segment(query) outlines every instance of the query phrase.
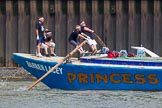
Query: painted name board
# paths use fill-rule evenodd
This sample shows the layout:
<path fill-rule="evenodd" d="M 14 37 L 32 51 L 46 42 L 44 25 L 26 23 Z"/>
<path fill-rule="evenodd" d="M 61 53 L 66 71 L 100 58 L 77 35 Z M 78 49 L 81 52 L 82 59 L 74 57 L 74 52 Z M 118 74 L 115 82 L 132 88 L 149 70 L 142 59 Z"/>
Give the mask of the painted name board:
<path fill-rule="evenodd" d="M 48 66 L 40 64 L 27 61 L 26 62 L 27 66 L 33 69 L 34 69 L 47 72 L 48 71 L 53 67 L 49 66 Z M 57 74 L 63 74 L 63 69 L 59 67 L 55 69 L 52 73 Z"/>
<path fill-rule="evenodd" d="M 100 73 L 93 74 L 77 73 L 77 74 L 70 72 L 67 73 L 68 81 L 70 83 L 74 83 L 72 82 L 77 81 L 79 83 L 85 84 L 92 83 L 90 84 L 97 83 L 108 83 L 110 82 L 116 84 L 122 83 L 129 84 L 157 84 L 159 83 L 159 79 L 157 78 L 157 74 L 148 74 L 146 75 L 141 73 L 137 74 L 124 73 L 122 74 L 117 73 L 107 74 L 106 73 L 101 75 Z"/>

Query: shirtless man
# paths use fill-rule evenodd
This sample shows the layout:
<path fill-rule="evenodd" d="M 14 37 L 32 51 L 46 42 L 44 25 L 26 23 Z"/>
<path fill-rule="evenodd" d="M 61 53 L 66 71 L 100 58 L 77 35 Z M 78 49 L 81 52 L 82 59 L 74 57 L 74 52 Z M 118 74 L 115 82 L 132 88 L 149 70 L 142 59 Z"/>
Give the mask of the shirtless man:
<path fill-rule="evenodd" d="M 83 20 L 80 24 L 81 28 L 81 32 L 85 34 L 91 38 L 89 40 L 88 38 L 88 43 L 92 51 L 92 53 L 96 53 L 97 51 L 97 45 L 96 47 L 97 43 L 94 38 L 93 33 L 94 31 L 87 27 L 86 28 L 86 24 Z"/>

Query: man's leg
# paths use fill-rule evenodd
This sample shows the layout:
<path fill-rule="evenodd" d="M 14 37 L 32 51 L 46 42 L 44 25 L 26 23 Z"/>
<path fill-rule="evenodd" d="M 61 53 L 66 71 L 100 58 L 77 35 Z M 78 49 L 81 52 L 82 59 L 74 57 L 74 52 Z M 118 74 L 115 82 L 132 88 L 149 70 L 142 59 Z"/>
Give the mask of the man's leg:
<path fill-rule="evenodd" d="M 38 43 L 37 48 L 36 56 L 41 57 L 42 57 L 41 53 L 40 52 L 41 47 L 41 43 Z"/>
<path fill-rule="evenodd" d="M 49 47 L 45 44 L 43 42 L 41 45 L 41 49 L 42 47 L 45 51 L 46 57 L 49 57 L 48 50 Z"/>
<path fill-rule="evenodd" d="M 55 43 L 54 42 L 50 42 L 50 50 L 51 56 L 56 56 L 55 51 Z"/>

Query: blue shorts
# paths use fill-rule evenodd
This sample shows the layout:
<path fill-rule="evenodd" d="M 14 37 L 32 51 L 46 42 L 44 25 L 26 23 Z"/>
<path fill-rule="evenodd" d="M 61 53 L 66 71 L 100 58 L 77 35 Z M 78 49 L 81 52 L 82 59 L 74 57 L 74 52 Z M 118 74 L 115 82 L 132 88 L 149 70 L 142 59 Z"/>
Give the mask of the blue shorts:
<path fill-rule="evenodd" d="M 38 41 L 37 39 L 37 45 L 40 43 L 44 43 L 44 37 L 40 36 L 39 39 Z"/>

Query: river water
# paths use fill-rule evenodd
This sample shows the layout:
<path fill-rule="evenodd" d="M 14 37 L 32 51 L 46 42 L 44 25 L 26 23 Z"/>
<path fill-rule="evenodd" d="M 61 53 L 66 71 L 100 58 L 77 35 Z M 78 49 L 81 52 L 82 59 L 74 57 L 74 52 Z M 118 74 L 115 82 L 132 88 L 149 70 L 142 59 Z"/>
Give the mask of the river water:
<path fill-rule="evenodd" d="M 34 87 L 31 90 L 27 91 L 25 89 L 34 82 L 32 81 L 15 81 L 1 80 L 0 83 L 0 108 L 162 108 L 162 92 L 152 92 L 146 91 L 148 92 L 138 91 L 117 91 L 103 90 L 105 91 L 100 90 L 74 91 L 68 90 L 50 89 L 46 87 L 43 83 L 39 83 Z"/>

